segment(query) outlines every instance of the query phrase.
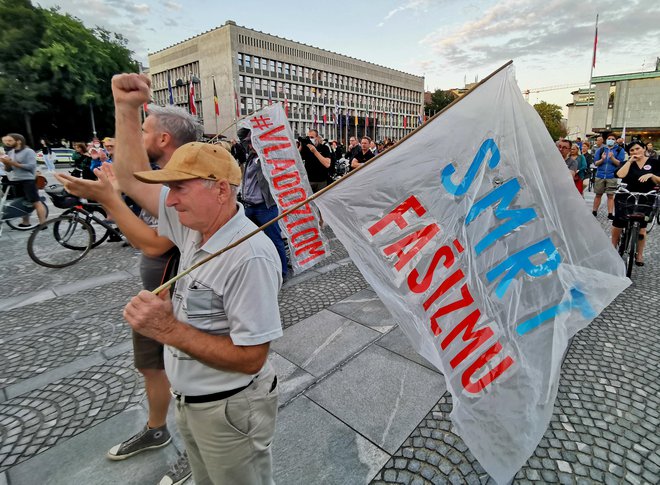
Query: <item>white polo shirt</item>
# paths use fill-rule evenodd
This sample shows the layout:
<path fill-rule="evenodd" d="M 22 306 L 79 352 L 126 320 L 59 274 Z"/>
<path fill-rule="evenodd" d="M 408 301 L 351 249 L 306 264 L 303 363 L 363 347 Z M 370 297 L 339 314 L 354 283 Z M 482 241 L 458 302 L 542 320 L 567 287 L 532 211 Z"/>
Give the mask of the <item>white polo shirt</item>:
<path fill-rule="evenodd" d="M 236 346 L 249 346 L 262 344 L 283 336 L 278 304 L 278 294 L 282 283 L 280 258 L 271 240 L 262 232 L 201 266 L 176 282 L 172 300 L 176 318 L 204 332 L 215 335 L 228 335 Z M 169 189 L 163 188 L 160 201 L 158 225 L 159 234 L 172 240 L 181 251 L 180 271 L 189 267 L 210 254 L 214 253 L 253 231 L 257 227 L 245 216 L 243 206 L 237 203 L 238 212 L 200 248 L 201 234 L 180 224 L 175 208 L 167 208 L 165 202 Z M 207 366 L 174 347 L 165 346 L 164 356 L 165 368 L 173 390 L 186 395 L 204 395 L 246 386 L 254 376 L 237 372 L 223 371 Z"/>

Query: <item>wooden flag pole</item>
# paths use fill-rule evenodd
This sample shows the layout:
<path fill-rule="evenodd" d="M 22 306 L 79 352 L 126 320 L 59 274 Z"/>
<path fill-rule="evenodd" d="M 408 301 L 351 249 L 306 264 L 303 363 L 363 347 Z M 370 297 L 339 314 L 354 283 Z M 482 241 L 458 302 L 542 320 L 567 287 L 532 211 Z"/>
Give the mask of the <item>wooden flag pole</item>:
<path fill-rule="evenodd" d="M 285 217 L 294 211 L 314 200 L 333 188 L 351 177 L 380 158 L 381 154 L 379 154 L 374 157 L 350 172 L 291 208 L 231 244 L 204 258 L 175 276 L 152 291 L 156 295 L 168 288 L 174 283 L 200 266 L 233 248 Z M 456 99 L 432 117 L 431 120 L 439 116 L 444 112 L 465 98 L 494 76 L 512 64 L 513 61 L 509 61 L 481 81 L 461 97 Z M 412 131 L 395 144 L 393 148 L 413 135 Z M 416 132 L 417 132 L 431 123 L 424 123 Z M 385 153 L 391 152 L 387 150 Z"/>

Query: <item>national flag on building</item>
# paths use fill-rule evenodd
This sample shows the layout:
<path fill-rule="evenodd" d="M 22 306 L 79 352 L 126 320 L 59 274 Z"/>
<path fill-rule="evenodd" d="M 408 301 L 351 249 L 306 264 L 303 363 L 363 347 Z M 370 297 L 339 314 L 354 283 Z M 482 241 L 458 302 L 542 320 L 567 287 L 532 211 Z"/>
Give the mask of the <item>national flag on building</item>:
<path fill-rule="evenodd" d="M 234 88 L 234 92 L 235 110 L 235 117 L 236 119 L 240 118 L 240 112 L 239 101 L 237 93 L 235 89 Z"/>
<path fill-rule="evenodd" d="M 336 125 L 339 125 L 340 123 L 339 116 L 340 118 L 340 109 L 338 104 L 335 105 L 334 117 L 334 121 Z"/>
<path fill-rule="evenodd" d="M 215 80 L 213 77 L 213 95 L 214 103 L 215 115 L 218 116 L 220 115 L 219 106 L 219 102 Z"/>
<path fill-rule="evenodd" d="M 195 101 L 195 87 L 191 77 L 191 79 L 189 82 L 189 108 L 190 112 L 193 116 L 197 116 L 197 111 Z"/>
<path fill-rule="evenodd" d="M 271 105 L 272 105 L 272 96 L 270 87 L 269 85 L 268 92 L 268 104 Z"/>
<path fill-rule="evenodd" d="M 354 125 L 357 126 L 358 126 L 358 113 L 356 110 L 354 118 Z"/>
<path fill-rule="evenodd" d="M 403 128 L 407 128 L 407 116 L 405 115 L 403 115 Z"/>
<path fill-rule="evenodd" d="M 168 79 L 167 77 L 168 85 L 168 97 L 169 103 L 170 105 L 174 105 L 173 89 L 172 87 L 170 75 L 168 73 Z"/>
<path fill-rule="evenodd" d="M 289 105 L 288 100 L 286 97 L 284 101 L 284 107 L 285 115 L 288 119 L 289 115 Z"/>
<path fill-rule="evenodd" d="M 596 62 L 596 57 L 598 38 L 598 15 L 597 13 L 595 32 L 592 62 L 592 68 L 595 68 Z"/>

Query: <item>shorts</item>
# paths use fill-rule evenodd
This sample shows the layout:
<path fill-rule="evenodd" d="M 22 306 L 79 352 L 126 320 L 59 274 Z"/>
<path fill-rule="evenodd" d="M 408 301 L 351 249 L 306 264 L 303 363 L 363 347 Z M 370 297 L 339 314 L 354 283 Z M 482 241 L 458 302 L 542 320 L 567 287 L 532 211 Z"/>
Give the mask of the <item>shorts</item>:
<path fill-rule="evenodd" d="M 617 188 L 619 182 L 619 178 L 612 178 L 608 179 L 596 178 L 595 181 L 594 190 L 596 195 L 601 195 L 605 193 L 610 194 L 614 194 Z"/>
<path fill-rule="evenodd" d="M 310 185 L 312 189 L 313 193 L 315 193 L 326 187 L 328 185 L 327 181 L 323 181 L 319 182 L 310 181 Z"/>
<path fill-rule="evenodd" d="M 148 337 L 142 335 L 137 332 L 132 331 L 134 358 L 134 364 L 137 369 L 164 369 L 164 345 Z"/>
<path fill-rule="evenodd" d="M 35 180 L 19 180 L 15 181 L 10 181 L 10 184 L 14 186 L 14 197 L 24 197 L 26 201 L 32 203 L 40 201 L 38 191 Z"/>

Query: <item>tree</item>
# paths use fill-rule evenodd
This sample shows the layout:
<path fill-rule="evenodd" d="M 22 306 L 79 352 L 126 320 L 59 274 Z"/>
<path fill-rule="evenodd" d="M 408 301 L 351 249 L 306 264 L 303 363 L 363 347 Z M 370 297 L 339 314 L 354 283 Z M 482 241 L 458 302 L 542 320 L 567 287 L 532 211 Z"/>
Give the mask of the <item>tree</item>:
<path fill-rule="evenodd" d="M 445 91 L 438 89 L 432 94 L 431 98 L 431 102 L 425 105 L 425 110 L 427 110 L 435 112 L 439 112 L 452 102 L 457 97 L 450 91 Z"/>
<path fill-rule="evenodd" d="M 98 130 L 102 133 L 112 133 L 114 124 L 113 105 L 110 83 L 112 75 L 119 72 L 136 72 L 138 67 L 123 37 L 100 28 L 88 29 L 77 19 L 67 14 L 61 14 L 57 8 L 47 9 L 35 7 L 27 0 L 0 0 L 0 18 L 13 19 L 0 32 L 0 86 L 0 122 L 18 131 L 26 130 L 33 145 L 31 127 L 34 123 L 34 131 L 55 138 L 61 137 L 87 139 L 91 136 L 90 108 L 93 107 Z M 22 119 L 24 126 L 17 124 Z"/>
<path fill-rule="evenodd" d="M 561 107 L 557 105 L 548 103 L 544 101 L 539 102 L 533 106 L 543 121 L 553 140 L 558 140 L 558 139 L 566 136 L 567 132 L 562 123 L 562 114 Z"/>

